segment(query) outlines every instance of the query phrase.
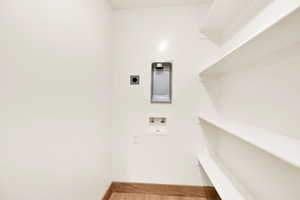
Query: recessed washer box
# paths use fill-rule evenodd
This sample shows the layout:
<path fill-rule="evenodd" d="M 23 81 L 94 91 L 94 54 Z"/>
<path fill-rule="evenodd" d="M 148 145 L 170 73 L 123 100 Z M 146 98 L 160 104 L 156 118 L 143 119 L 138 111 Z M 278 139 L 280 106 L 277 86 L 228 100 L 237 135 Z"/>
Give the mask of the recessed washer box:
<path fill-rule="evenodd" d="M 172 103 L 172 63 L 170 62 L 154 62 L 153 64 L 152 62 L 152 67 L 151 96 L 151 103 Z"/>

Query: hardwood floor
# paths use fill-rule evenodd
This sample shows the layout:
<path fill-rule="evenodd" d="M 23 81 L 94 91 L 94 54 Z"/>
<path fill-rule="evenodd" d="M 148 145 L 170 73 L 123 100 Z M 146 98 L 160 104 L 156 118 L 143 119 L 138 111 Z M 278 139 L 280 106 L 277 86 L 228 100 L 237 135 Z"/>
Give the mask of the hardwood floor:
<path fill-rule="evenodd" d="M 161 195 L 151 194 L 133 193 L 121 193 L 115 192 L 111 195 L 110 200 L 207 200 L 207 198 L 201 197 L 191 197 L 175 196 L 171 196 Z"/>
<path fill-rule="evenodd" d="M 214 187 L 206 186 L 201 186 L 179 185 L 154 184 L 144 183 L 139 183 L 117 182 L 113 182 L 110 186 L 101 200 L 221 200 L 217 192 Z"/>

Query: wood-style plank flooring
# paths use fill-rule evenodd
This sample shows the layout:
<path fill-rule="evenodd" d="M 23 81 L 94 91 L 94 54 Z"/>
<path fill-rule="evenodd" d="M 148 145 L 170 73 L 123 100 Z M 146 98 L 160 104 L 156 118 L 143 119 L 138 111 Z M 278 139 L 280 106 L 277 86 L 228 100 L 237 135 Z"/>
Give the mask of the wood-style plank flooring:
<path fill-rule="evenodd" d="M 170 196 L 158 195 L 150 194 L 132 193 L 118 193 L 114 192 L 110 198 L 110 200 L 207 200 L 206 198 L 198 197 L 188 197 L 174 196 Z"/>

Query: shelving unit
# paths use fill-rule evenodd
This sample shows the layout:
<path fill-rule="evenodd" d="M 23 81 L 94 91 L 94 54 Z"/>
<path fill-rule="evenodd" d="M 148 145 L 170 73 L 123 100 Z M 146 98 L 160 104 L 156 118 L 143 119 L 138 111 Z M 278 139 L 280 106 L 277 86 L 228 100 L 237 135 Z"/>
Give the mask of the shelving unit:
<path fill-rule="evenodd" d="M 213 157 L 208 154 L 203 154 L 198 156 L 198 160 L 203 168 L 207 174 L 218 192 L 222 199 L 223 200 L 250 200 L 254 199 L 241 185 L 237 185 L 237 183 L 232 181 L 225 172 L 225 170 L 217 164 L 213 158 Z"/>
<path fill-rule="evenodd" d="M 205 90 L 211 106 L 217 114 L 218 118 L 211 118 L 202 114 L 198 117 L 201 124 L 208 152 L 199 156 L 199 160 L 205 171 L 223 199 L 270 199 L 282 199 L 282 197 L 295 200 L 299 199 L 300 140 L 298 132 L 298 122 L 300 111 L 298 104 L 300 97 L 298 92 L 300 88 L 300 82 L 297 76 L 300 72 L 299 66 L 300 62 L 300 0 L 292 0 L 288 2 L 284 0 L 259 1 L 251 0 L 240 1 L 232 0 L 228 1 L 216 0 L 202 30 L 209 38 L 219 44 L 229 41 L 222 48 L 224 55 L 211 61 L 199 74 L 202 81 L 202 86 L 201 90 Z M 295 182 L 288 187 L 285 186 L 288 180 Z M 272 193 L 268 192 L 275 188 L 283 188 Z M 230 7 L 229 2 L 233 3 L 234 7 Z M 255 198 L 247 193 L 255 194 Z M 219 19 L 221 15 L 225 19 Z M 282 181 L 282 177 L 288 178 Z M 257 11 L 252 10 L 255 6 Z M 246 14 L 239 15 L 238 12 Z M 238 121 L 232 119 L 242 119 Z"/>
<path fill-rule="evenodd" d="M 206 68 L 199 74 L 201 77 L 206 76 L 220 74 L 239 69 L 243 66 L 245 66 L 259 59 L 276 58 L 279 54 L 279 57 L 283 53 L 288 54 L 295 51 L 295 47 L 299 48 L 300 37 L 299 39 L 300 31 L 299 20 L 300 16 L 300 12 L 296 12 L 300 6 L 300 2 L 296 2 L 293 7 L 289 7 L 286 11 L 285 15 L 282 15 L 278 21 L 269 26 L 264 30 L 254 37 L 249 39 L 238 45 L 218 60 Z"/>
<path fill-rule="evenodd" d="M 233 123 L 228 121 L 222 120 L 216 120 L 210 119 L 204 116 L 199 116 L 199 120 L 204 123 L 208 123 L 218 128 L 223 130 L 227 133 L 237 137 L 265 151 L 299 168 L 300 168 L 300 141 L 286 136 L 275 133 L 270 132 L 266 130 L 246 125 L 242 124 Z"/>
<path fill-rule="evenodd" d="M 218 44 L 222 44 L 231 37 L 243 27 L 249 21 L 268 4 L 274 0 L 261 0 L 257 1 L 253 0 L 242 0 L 244 1 L 238 0 L 215 0 L 207 17 L 205 22 L 201 28 L 202 32 L 206 35 L 213 41 Z"/>

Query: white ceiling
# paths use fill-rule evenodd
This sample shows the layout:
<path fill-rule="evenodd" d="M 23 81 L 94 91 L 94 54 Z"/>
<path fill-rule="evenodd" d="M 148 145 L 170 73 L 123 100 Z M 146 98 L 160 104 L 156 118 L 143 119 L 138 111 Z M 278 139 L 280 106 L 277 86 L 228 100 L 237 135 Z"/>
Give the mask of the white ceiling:
<path fill-rule="evenodd" d="M 108 0 L 110 1 L 113 8 L 116 9 L 136 8 L 155 7 L 167 6 L 184 5 L 188 5 L 200 3 L 210 3 L 214 0 Z"/>

